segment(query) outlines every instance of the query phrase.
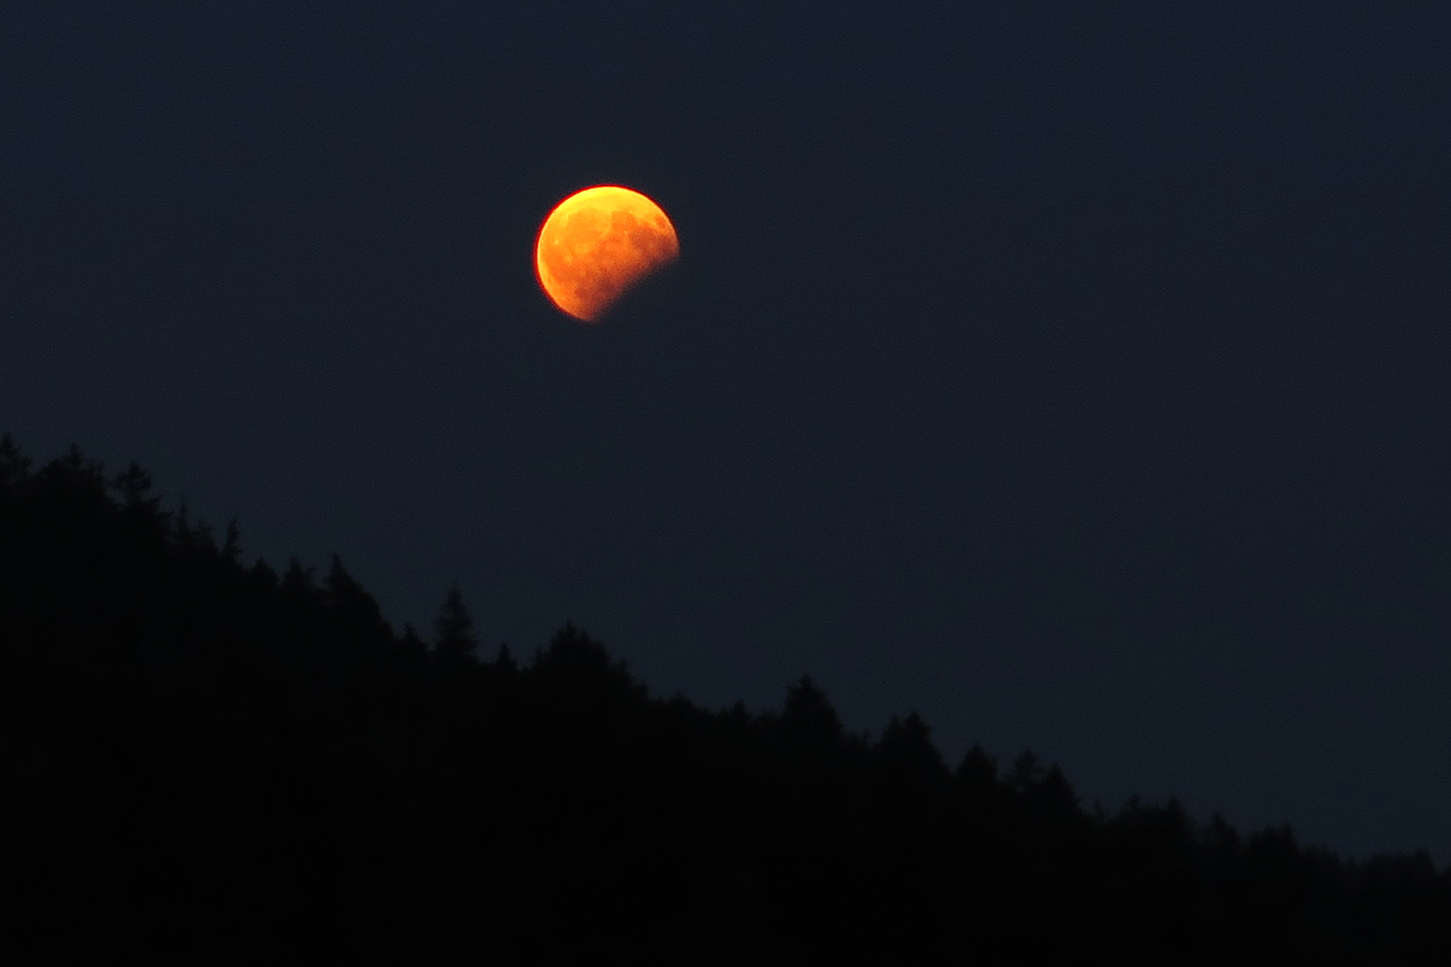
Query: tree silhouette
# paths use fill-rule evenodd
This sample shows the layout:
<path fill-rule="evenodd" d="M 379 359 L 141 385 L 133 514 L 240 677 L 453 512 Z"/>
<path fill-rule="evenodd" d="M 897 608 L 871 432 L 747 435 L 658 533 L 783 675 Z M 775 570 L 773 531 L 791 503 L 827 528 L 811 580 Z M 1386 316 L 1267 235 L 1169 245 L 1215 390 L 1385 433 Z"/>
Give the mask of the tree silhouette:
<path fill-rule="evenodd" d="M 1047 770 L 1039 756 L 1030 749 L 1025 748 L 1013 761 L 1012 769 L 1005 778 L 1007 785 L 1016 792 L 1024 794 L 1036 787 L 1046 776 Z"/>
<path fill-rule="evenodd" d="M 975 744 L 950 775 L 919 714 L 891 718 L 877 743 L 847 732 L 825 693 L 805 675 L 788 687 L 780 712 L 698 708 L 682 695 L 657 701 L 601 643 L 569 623 L 524 666 L 502 645 L 494 662 L 477 663 L 475 629 L 456 584 L 441 607 L 430 652 L 411 625 L 395 634 L 372 597 L 334 555 L 322 584 L 294 557 L 280 575 L 263 561 L 243 569 L 234 522 L 219 552 L 182 513 L 166 513 L 137 465 L 109 479 L 75 448 L 34 473 L 11 438 L 0 436 L 0 704 L 8 736 L 0 885 L 17 898 L 5 944 L 26 962 L 103 961 L 146 947 L 187 960 L 260 959 L 302 941 L 348 956 L 408 962 L 530 963 L 594 955 L 603 944 L 658 962 L 752 963 L 825 959 L 923 960 L 999 934 L 1042 956 L 1134 963 L 1426 964 L 1451 962 L 1451 876 L 1423 852 L 1351 862 L 1300 843 L 1288 824 L 1242 835 L 1219 815 L 1200 828 L 1177 800 L 1085 815 L 1063 770 L 1025 750 L 1001 779 L 996 758 Z M 662 925 L 638 934 L 641 909 Z"/>
<path fill-rule="evenodd" d="M 7 433 L 0 437 L 0 491 L 28 479 L 31 463 L 31 459 L 23 454 L 11 435 Z"/>
<path fill-rule="evenodd" d="M 1053 823 L 1071 823 L 1081 815 L 1078 799 L 1071 784 L 1057 763 L 1053 763 L 1046 770 L 1039 781 L 1027 788 L 1025 797 L 1030 807 L 1040 816 Z"/>
<path fill-rule="evenodd" d="M 845 734 L 839 715 L 822 690 L 818 688 L 809 676 L 805 674 L 788 688 L 778 728 L 783 741 L 786 745 L 817 756 L 827 757 L 839 752 L 843 746 Z"/>
<path fill-rule="evenodd" d="M 516 674 L 518 670 L 518 665 L 507 642 L 502 642 L 499 651 L 493 664 L 493 668 L 499 673 L 507 676 Z"/>
<path fill-rule="evenodd" d="M 151 494 L 153 482 L 150 474 L 133 460 L 125 470 L 118 473 L 112 478 L 110 485 L 122 498 L 123 506 L 129 510 L 141 509 L 148 513 L 155 513 L 161 504 L 160 498 Z"/>
<path fill-rule="evenodd" d="M 900 789 L 912 789 L 922 796 L 944 792 L 950 775 L 941 754 L 930 739 L 930 728 L 915 710 L 904 719 L 894 716 L 883 733 L 878 748 L 878 755 L 883 767 L 886 781 Z"/>
<path fill-rule="evenodd" d="M 220 553 L 224 560 L 234 564 L 240 563 L 241 556 L 240 529 L 235 518 L 231 518 L 228 523 Z"/>
<path fill-rule="evenodd" d="M 317 591 L 313 567 L 303 564 L 296 555 L 289 558 L 288 566 L 282 577 L 281 585 L 284 591 L 292 595 L 300 597 L 311 597 Z"/>
<path fill-rule="evenodd" d="M 476 663 L 477 640 L 472 618 L 464 603 L 461 588 L 455 583 L 449 590 L 436 620 L 433 641 L 435 659 L 440 666 L 446 668 L 458 668 Z"/>
<path fill-rule="evenodd" d="M 988 754 L 981 744 L 975 743 L 964 756 L 956 771 L 956 777 L 960 787 L 966 792 L 976 797 L 983 797 L 995 791 L 998 785 L 997 772 L 997 759 Z"/>

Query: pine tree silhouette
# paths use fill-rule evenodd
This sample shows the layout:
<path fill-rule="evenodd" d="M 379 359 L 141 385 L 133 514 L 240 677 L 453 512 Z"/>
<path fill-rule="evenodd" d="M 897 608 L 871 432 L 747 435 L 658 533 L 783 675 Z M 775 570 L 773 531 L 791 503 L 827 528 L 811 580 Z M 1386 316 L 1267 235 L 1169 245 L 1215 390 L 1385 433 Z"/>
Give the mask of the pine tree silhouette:
<path fill-rule="evenodd" d="M 507 642 L 502 642 L 492 668 L 505 676 L 512 676 L 518 672 L 518 665 Z"/>
<path fill-rule="evenodd" d="M 986 796 L 995 791 L 998 784 L 998 766 L 996 758 L 988 754 L 980 743 L 975 743 L 964 756 L 956 771 L 956 778 L 963 791 L 974 796 Z"/>
<path fill-rule="evenodd" d="M 844 744 L 844 731 L 839 715 L 822 690 L 818 688 L 809 676 L 803 674 L 788 690 L 778 728 L 787 745 L 815 755 L 828 756 L 839 751 Z"/>
<path fill-rule="evenodd" d="M 1039 756 L 1033 750 L 1025 748 L 1014 761 L 1011 770 L 1005 778 L 1007 785 L 1020 794 L 1027 793 L 1044 780 L 1047 770 Z"/>
<path fill-rule="evenodd" d="M 435 660 L 441 666 L 447 668 L 458 668 L 476 663 L 477 640 L 471 615 L 464 603 L 461 588 L 455 583 L 449 590 L 435 623 L 433 642 Z"/>
<path fill-rule="evenodd" d="M 45 952 L 23 962 L 111 960 L 156 938 L 170 938 L 177 960 L 260 959 L 297 940 L 390 962 L 539 962 L 629 946 L 650 962 L 928 961 L 948 950 L 1005 936 L 1044 956 L 1115 962 L 1415 964 L 1451 963 L 1451 877 L 1424 852 L 1349 862 L 1299 842 L 1289 825 L 1242 836 L 1219 815 L 1199 828 L 1177 800 L 1085 816 L 1063 771 L 1025 750 L 1002 779 L 995 758 L 974 745 L 950 777 L 920 715 L 893 718 L 875 745 L 847 732 L 824 692 L 806 675 L 790 685 L 779 713 L 698 709 L 682 696 L 655 702 L 601 643 L 569 624 L 523 668 L 506 646 L 480 667 L 474 625 L 455 584 L 440 610 L 431 651 L 412 626 L 395 635 L 370 595 L 335 556 L 323 581 L 294 557 L 280 576 L 264 562 L 240 567 L 240 534 L 232 523 L 220 551 L 184 515 L 163 511 L 145 471 L 133 464 L 110 479 L 75 449 L 32 474 L 15 441 L 0 436 L 0 704 L 19 755 L 6 757 L 0 884 L 21 906 L 5 947 Z M 641 909 L 665 926 L 636 934 Z"/>
<path fill-rule="evenodd" d="M 31 464 L 31 459 L 23 454 L 11 435 L 7 433 L 0 437 L 0 489 L 22 482 L 28 478 Z"/>

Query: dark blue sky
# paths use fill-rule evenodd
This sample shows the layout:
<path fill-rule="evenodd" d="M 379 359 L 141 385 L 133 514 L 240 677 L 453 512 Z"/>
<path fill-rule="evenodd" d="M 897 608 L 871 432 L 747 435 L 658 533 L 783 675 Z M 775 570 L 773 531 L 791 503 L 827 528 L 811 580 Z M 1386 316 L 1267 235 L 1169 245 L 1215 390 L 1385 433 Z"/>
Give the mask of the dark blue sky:
<path fill-rule="evenodd" d="M 918 708 L 952 760 L 975 740 L 1007 760 L 1025 746 L 1060 762 L 1088 800 L 1178 794 L 1201 819 L 1217 808 L 1242 827 L 1290 820 L 1305 839 L 1350 852 L 1427 846 L 1451 861 L 1451 526 L 1446 506 L 1451 418 L 1451 10 L 1371 3 L 1277 3 L 1189 12 L 1174 4 L 625 4 L 374 2 L 124 4 L 20 0 L 0 27 L 0 426 L 42 459 L 74 443 L 115 469 L 137 458 L 167 496 L 220 525 L 237 516 L 248 554 L 324 565 L 335 550 L 396 622 L 429 626 L 450 582 L 460 582 L 485 638 L 528 652 L 570 618 L 607 643 L 657 693 L 772 707 L 803 671 L 823 685 L 854 730 Z M 537 292 L 530 259 L 537 226 L 559 198 L 591 183 L 623 183 L 654 196 L 677 223 L 682 265 L 601 327 L 581 328 Z"/>

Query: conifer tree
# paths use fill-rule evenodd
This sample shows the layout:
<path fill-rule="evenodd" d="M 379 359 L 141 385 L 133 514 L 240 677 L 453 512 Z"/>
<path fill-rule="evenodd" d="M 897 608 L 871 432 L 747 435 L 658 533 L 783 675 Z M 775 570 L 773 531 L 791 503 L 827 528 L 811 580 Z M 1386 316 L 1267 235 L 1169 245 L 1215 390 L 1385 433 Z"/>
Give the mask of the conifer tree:
<path fill-rule="evenodd" d="M 127 530 L 154 548 L 163 543 L 167 535 L 170 514 L 161 510 L 161 498 L 152 493 L 153 480 L 150 474 L 133 460 L 125 470 L 113 476 L 107 484 L 119 496 L 121 503 L 121 514 Z"/>
<path fill-rule="evenodd" d="M 844 744 L 845 734 L 838 714 L 824 692 L 816 686 L 808 675 L 804 675 L 789 687 L 779 725 L 783 736 L 788 744 L 817 754 L 828 755 L 839 751 Z"/>
<path fill-rule="evenodd" d="M 503 674 L 511 675 L 517 672 L 518 666 L 516 661 L 507 642 L 502 642 L 499 651 L 494 663 L 494 668 Z"/>
<path fill-rule="evenodd" d="M 229 520 L 221 550 L 222 557 L 231 563 L 239 563 L 241 555 L 240 532 L 236 519 L 233 518 Z"/>
<path fill-rule="evenodd" d="M 135 510 L 143 510 L 154 513 L 160 505 L 160 498 L 151 495 L 153 482 L 151 475 L 133 460 L 125 470 L 116 474 L 110 482 L 110 486 L 120 495 L 124 508 Z"/>
<path fill-rule="evenodd" d="M 296 555 L 292 555 L 289 559 L 287 568 L 283 575 L 281 582 L 282 589 L 290 596 L 297 598 L 309 598 L 317 591 L 312 567 L 304 565 Z M 184 520 L 185 508 L 183 507 L 180 517 Z"/>
<path fill-rule="evenodd" d="M 382 618 L 381 610 L 375 599 L 344 567 L 338 554 L 334 554 L 329 572 L 324 581 L 323 588 L 325 605 L 335 614 L 340 630 L 353 638 L 355 645 L 371 644 L 376 646 L 382 644 L 385 637 L 391 638 L 391 634 Z"/>
<path fill-rule="evenodd" d="M 1029 748 L 1025 748 L 1014 761 L 1011 772 L 1006 776 L 1006 782 L 1011 788 L 1020 793 L 1025 793 L 1033 789 L 1045 778 L 1047 770 L 1039 756 Z"/>
<path fill-rule="evenodd" d="M 961 787 L 969 792 L 979 794 L 989 794 L 997 787 L 997 760 L 986 751 L 980 743 L 975 743 L 964 756 L 956 771 L 956 776 Z"/>
<path fill-rule="evenodd" d="M 454 584 L 449 591 L 435 623 L 434 642 L 434 653 L 437 661 L 446 668 L 474 663 L 477 644 L 473 621 L 463 601 L 461 589 L 458 584 Z"/>
<path fill-rule="evenodd" d="M 411 623 L 405 623 L 401 637 L 401 645 L 408 654 L 421 654 L 426 653 L 428 647 Z"/>
<path fill-rule="evenodd" d="M 931 741 L 930 728 L 917 711 L 913 711 L 904 720 L 894 715 L 883 734 L 878 747 L 879 754 L 888 776 L 897 783 L 929 787 L 946 782 L 947 770 L 940 752 Z"/>
<path fill-rule="evenodd" d="M 24 455 L 10 434 L 0 436 L 0 488 L 21 482 L 28 478 L 31 459 Z"/>

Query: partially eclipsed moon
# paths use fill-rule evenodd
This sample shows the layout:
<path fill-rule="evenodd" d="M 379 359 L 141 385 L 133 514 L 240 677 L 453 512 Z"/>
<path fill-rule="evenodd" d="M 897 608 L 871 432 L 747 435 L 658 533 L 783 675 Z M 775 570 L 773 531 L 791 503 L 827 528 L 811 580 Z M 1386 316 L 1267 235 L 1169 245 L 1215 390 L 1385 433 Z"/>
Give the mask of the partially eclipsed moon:
<path fill-rule="evenodd" d="M 662 209 L 645 195 L 620 186 L 596 186 L 576 192 L 559 203 L 542 224 L 536 244 L 536 270 L 541 287 L 559 309 L 584 322 L 598 322 L 628 290 L 679 257 L 679 248 L 675 230 Z"/>

